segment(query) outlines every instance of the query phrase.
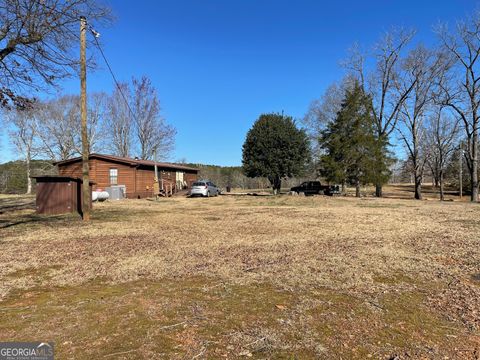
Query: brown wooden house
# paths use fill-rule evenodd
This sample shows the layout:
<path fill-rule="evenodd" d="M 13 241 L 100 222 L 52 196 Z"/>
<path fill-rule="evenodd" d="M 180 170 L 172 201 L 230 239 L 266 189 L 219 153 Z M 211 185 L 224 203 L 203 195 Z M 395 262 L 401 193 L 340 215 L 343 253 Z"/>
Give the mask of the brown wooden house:
<path fill-rule="evenodd" d="M 155 161 L 143 160 L 92 153 L 89 157 L 90 175 L 90 180 L 95 183 L 94 190 L 102 189 L 103 190 L 107 187 L 119 185 L 125 186 L 126 197 L 131 198 L 141 198 L 153 196 L 153 188 L 155 175 L 154 171 Z M 198 169 L 179 164 L 160 162 L 156 162 L 159 178 L 163 184 L 172 186 L 175 191 L 188 188 L 198 179 Z M 80 178 L 82 177 L 82 157 L 78 157 L 54 163 L 58 168 L 59 175 Z"/>

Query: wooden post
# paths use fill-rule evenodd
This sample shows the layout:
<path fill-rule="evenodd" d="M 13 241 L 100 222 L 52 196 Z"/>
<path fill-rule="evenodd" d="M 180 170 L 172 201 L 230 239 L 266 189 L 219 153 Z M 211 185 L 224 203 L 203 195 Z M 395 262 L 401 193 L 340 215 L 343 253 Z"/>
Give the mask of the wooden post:
<path fill-rule="evenodd" d="M 463 149 L 460 148 L 459 163 L 459 196 L 461 200 L 463 196 Z"/>
<path fill-rule="evenodd" d="M 154 150 L 154 175 L 157 182 L 158 180 L 158 172 L 157 161 L 156 150 Z"/>
<path fill-rule="evenodd" d="M 87 129 L 87 110 L 86 87 L 86 35 L 87 23 L 86 18 L 82 16 L 80 19 L 80 72 L 81 94 L 81 126 L 82 148 L 82 176 L 83 180 L 82 189 L 82 217 L 84 221 L 90 221 L 90 200 L 91 196 L 89 184 L 89 165 L 88 161 L 89 155 L 89 149 Z"/>
<path fill-rule="evenodd" d="M 154 186 L 155 198 L 158 202 L 159 198 L 160 189 L 159 184 L 158 169 L 157 165 L 156 148 L 154 151 Z"/>

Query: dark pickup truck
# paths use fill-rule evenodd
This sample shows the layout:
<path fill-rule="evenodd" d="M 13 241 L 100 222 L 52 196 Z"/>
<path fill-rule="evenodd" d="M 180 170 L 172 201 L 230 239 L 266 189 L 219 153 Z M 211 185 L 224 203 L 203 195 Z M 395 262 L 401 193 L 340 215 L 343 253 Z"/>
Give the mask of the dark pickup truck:
<path fill-rule="evenodd" d="M 308 181 L 304 182 L 298 186 L 292 187 L 291 190 L 292 192 L 303 193 L 306 195 L 314 195 L 322 193 L 331 196 L 340 193 L 338 185 L 323 185 L 318 181 Z"/>

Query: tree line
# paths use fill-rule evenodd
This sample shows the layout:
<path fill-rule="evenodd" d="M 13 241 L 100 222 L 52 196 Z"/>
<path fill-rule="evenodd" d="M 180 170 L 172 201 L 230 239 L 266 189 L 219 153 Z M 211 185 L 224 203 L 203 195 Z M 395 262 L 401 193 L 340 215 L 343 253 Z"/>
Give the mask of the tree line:
<path fill-rule="evenodd" d="M 345 77 L 328 88 L 322 98 L 313 101 L 302 122 L 303 128 L 299 130 L 292 118 L 280 114 L 262 114 L 247 135 L 243 150 L 243 168 L 248 176 L 267 176 L 275 188 L 280 179 L 300 174 L 311 160 L 315 163 L 320 175 L 332 182 L 354 185 L 360 197 L 360 185 L 375 184 L 375 196 L 382 197 L 383 185 L 390 179 L 395 158 L 392 149 L 402 147 L 405 153 L 406 168 L 411 172 L 415 190 L 414 199 L 422 199 L 422 183 L 429 170 L 440 188 L 440 198 L 444 199 L 445 175 L 454 160 L 464 162 L 471 201 L 478 201 L 478 157 L 480 113 L 480 12 L 476 11 L 453 28 L 443 24 L 436 27 L 437 44 L 430 48 L 415 41 L 415 30 L 394 29 L 386 33 L 367 51 L 357 44 L 349 50 L 349 55 L 342 64 L 345 70 Z M 305 148 L 304 144 L 309 144 L 310 154 Z"/>
<path fill-rule="evenodd" d="M 141 159 L 152 159 L 156 153 L 157 159 L 167 159 L 173 149 L 176 132 L 175 128 L 167 123 L 160 113 L 160 103 L 157 92 L 150 80 L 145 76 L 139 79 L 133 78 L 130 83 L 120 83 L 111 94 L 101 93 L 91 93 L 88 97 L 88 110 L 87 108 L 89 152 L 105 152 L 124 157 L 137 157 Z M 53 161 L 66 160 L 81 154 L 80 121 L 80 97 L 76 95 L 67 95 L 46 101 L 30 101 L 26 107 L 5 110 L 11 140 L 19 157 L 25 160 L 27 178 L 30 179 L 32 159 L 49 159 Z M 31 193 L 31 183 L 29 179 L 27 193 Z"/>
<path fill-rule="evenodd" d="M 224 166 L 200 164 L 189 163 L 188 165 L 197 168 L 199 171 L 198 175 L 199 179 L 209 179 L 224 191 L 228 188 L 232 189 L 255 190 L 263 190 L 271 187 L 270 181 L 265 177 L 258 176 L 256 177 L 248 177 L 244 172 L 242 166 Z M 307 180 L 307 178 L 301 177 L 293 177 L 287 178 L 282 183 L 282 188 L 289 188 L 296 185 L 300 182 Z"/>
<path fill-rule="evenodd" d="M 455 149 L 462 149 L 469 175 L 471 200 L 478 201 L 478 133 L 479 117 L 478 110 L 479 98 L 477 57 L 480 53 L 479 29 L 480 23 L 480 12 L 458 23 L 453 30 L 444 25 L 436 26 L 438 44 L 430 49 L 420 43 L 414 44 L 415 31 L 400 29 L 393 30 L 384 35 L 373 47 L 372 51 L 361 51 L 359 46 L 353 47 L 344 65 L 347 72 L 345 79 L 338 85 L 328 90 L 334 93 L 343 92 L 356 86 L 368 97 L 365 106 L 369 106 L 373 125 L 373 133 L 379 148 L 394 141 L 403 146 L 413 176 L 416 199 L 422 199 L 422 184 L 426 171 L 430 170 L 440 185 L 440 198 L 444 199 L 444 175 Z M 342 108 L 342 101 L 330 94 L 322 100 L 313 104 L 307 119 L 320 131 L 313 135 L 319 135 L 332 119 L 330 109 Z M 388 145 L 383 151 L 376 151 L 378 157 L 371 172 L 382 175 L 374 181 L 377 196 L 382 196 L 382 184 L 389 173 Z"/>
<path fill-rule="evenodd" d="M 1 164 L 0 165 L 0 193 L 5 194 L 25 194 L 28 187 L 28 180 L 25 174 L 25 161 L 21 160 L 16 160 Z M 56 169 L 50 161 L 40 160 L 32 160 L 30 166 L 32 176 L 39 175 L 56 174 Z"/>

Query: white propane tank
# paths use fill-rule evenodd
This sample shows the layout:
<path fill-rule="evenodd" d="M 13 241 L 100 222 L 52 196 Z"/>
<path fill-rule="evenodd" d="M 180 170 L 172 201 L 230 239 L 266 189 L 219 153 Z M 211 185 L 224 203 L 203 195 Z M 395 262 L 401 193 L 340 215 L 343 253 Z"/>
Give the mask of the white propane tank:
<path fill-rule="evenodd" d="M 92 201 L 99 201 L 101 202 L 106 200 L 110 197 L 109 196 L 108 192 L 104 191 L 93 191 L 92 194 Z"/>

